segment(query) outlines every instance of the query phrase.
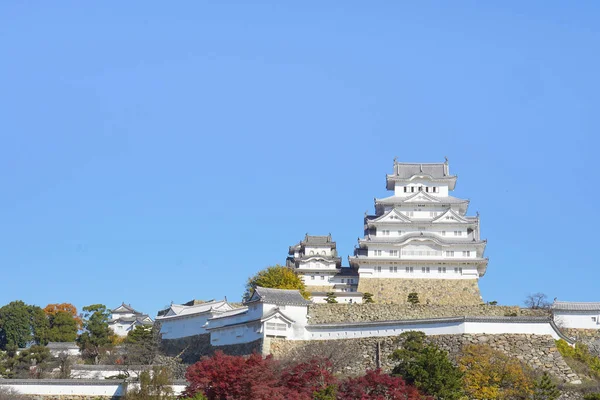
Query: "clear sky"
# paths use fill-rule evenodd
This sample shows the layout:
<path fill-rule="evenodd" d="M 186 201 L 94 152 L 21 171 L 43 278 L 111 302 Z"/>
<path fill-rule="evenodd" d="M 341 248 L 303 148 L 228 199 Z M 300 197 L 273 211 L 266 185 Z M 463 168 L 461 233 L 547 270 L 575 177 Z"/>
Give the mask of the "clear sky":
<path fill-rule="evenodd" d="M 0 13 L 0 305 L 16 299 L 43 306 L 55 302 L 71 302 L 79 307 L 98 302 L 113 308 L 124 301 L 151 315 L 171 302 L 224 297 L 238 302 L 247 278 L 262 267 L 285 261 L 288 248 L 306 234 L 332 234 L 345 263 L 362 231 L 364 211 L 373 212 L 373 197 L 386 197 L 385 173 L 391 173 L 394 155 L 401 161 L 440 162 L 449 157 L 451 172 L 459 175 L 455 196 L 471 199 L 470 214 L 480 211 L 482 236 L 488 239 L 489 272 L 479 281 L 484 300 L 519 305 L 528 293 L 540 291 L 563 300 L 600 301 L 598 250 L 600 62 L 600 5 L 596 2 L 394 2 L 181 1 L 177 2 L 32 2 L 2 1 Z"/>

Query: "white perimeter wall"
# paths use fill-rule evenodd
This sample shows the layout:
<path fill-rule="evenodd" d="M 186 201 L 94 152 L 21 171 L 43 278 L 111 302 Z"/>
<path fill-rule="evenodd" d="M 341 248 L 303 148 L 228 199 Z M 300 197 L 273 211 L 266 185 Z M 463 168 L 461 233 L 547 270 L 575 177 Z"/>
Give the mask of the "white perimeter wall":
<path fill-rule="evenodd" d="M 172 339 L 208 333 L 204 327 L 208 319 L 213 316 L 210 312 L 205 314 L 187 317 L 181 317 L 169 319 L 157 319 L 161 324 L 161 333 L 163 339 Z"/>
<path fill-rule="evenodd" d="M 95 384 L 90 382 L 85 383 L 77 382 L 67 382 L 63 381 L 58 384 L 41 383 L 31 384 L 30 382 L 24 383 L 16 383 L 15 380 L 7 380 L 10 382 L 2 382 L 0 379 L 0 387 L 13 389 L 21 394 L 28 395 L 51 396 L 69 396 L 73 395 L 82 396 L 104 396 L 109 397 L 125 395 L 125 387 L 131 390 L 138 387 L 139 383 L 128 383 L 126 386 L 122 381 L 118 381 L 107 383 L 104 382 Z M 176 383 L 171 386 L 173 390 L 174 394 L 178 395 L 184 391 L 186 386 L 184 383 Z"/>
<path fill-rule="evenodd" d="M 556 340 L 561 338 L 548 322 L 520 322 L 516 323 L 498 322 L 466 322 L 458 321 L 427 323 L 391 323 L 381 324 L 333 326 L 322 325 L 306 326 L 308 340 L 326 340 L 371 337 L 392 336 L 408 331 L 421 331 L 428 335 L 469 334 L 523 334 L 550 335 Z"/>
<path fill-rule="evenodd" d="M 600 312 L 596 311 L 587 311 L 573 312 L 554 310 L 553 313 L 553 317 L 556 324 L 562 327 L 568 328 L 591 329 L 600 329 L 599 320 L 600 322 Z M 595 317 L 595 321 L 591 319 Z"/>

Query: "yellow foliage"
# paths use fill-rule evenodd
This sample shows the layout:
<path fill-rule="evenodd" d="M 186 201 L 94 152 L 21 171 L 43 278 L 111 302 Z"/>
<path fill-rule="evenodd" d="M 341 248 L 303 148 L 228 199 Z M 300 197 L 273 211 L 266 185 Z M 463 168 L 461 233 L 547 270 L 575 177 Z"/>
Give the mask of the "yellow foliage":
<path fill-rule="evenodd" d="M 258 286 L 267 288 L 284 289 L 297 289 L 307 299 L 311 296 L 305 289 L 305 285 L 301 277 L 298 276 L 295 271 L 287 267 L 279 265 L 275 265 L 262 270 L 248 280 L 245 297 L 248 298 L 252 295 L 254 288 Z"/>
<path fill-rule="evenodd" d="M 468 345 L 463 350 L 463 355 L 459 361 L 459 366 L 464 375 L 465 389 L 470 398 L 490 400 L 525 399 L 533 393 L 534 382 L 528 368 L 515 359 L 509 357 L 503 353 L 493 349 L 486 345 Z"/>

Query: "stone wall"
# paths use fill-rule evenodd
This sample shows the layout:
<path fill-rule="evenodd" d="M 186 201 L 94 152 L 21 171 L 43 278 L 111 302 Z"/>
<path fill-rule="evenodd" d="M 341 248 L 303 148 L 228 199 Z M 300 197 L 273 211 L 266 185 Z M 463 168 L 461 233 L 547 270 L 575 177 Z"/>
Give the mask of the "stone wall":
<path fill-rule="evenodd" d="M 426 338 L 448 352 L 455 361 L 460 355 L 461 350 L 466 344 L 477 343 L 486 344 L 512 357 L 516 357 L 534 369 L 547 372 L 563 382 L 569 382 L 578 381 L 578 377 L 565 362 L 555 346 L 555 343 L 551 336 L 502 334 L 498 335 L 478 335 L 465 334 L 461 335 L 448 335 L 430 336 Z M 313 347 L 322 346 L 327 355 L 348 353 L 353 356 L 345 359 L 345 365 L 337 365 L 338 372 L 354 375 L 364 373 L 365 370 L 380 367 L 385 371 L 390 371 L 393 367 L 393 363 L 389 358 L 393 351 L 400 347 L 398 336 L 388 337 L 334 340 L 322 341 L 288 341 L 280 339 L 270 339 L 268 352 L 280 359 L 284 359 L 288 357 L 300 358 L 305 354 L 312 355 Z"/>
<path fill-rule="evenodd" d="M 517 306 L 493 306 L 481 304 L 477 305 L 439 305 L 441 306 L 398 304 L 376 304 L 310 304 L 309 309 L 309 324 L 353 322 L 399 320 L 467 316 L 471 317 L 480 316 L 550 316 L 546 310 L 521 309 Z"/>
<path fill-rule="evenodd" d="M 181 358 L 182 362 L 186 364 L 192 364 L 198 361 L 202 356 L 210 356 L 217 350 L 222 350 L 225 354 L 236 355 L 248 355 L 253 353 L 262 351 L 262 340 L 253 341 L 253 342 L 232 345 L 218 346 L 212 346 L 210 343 L 210 334 L 202 334 L 176 339 L 164 339 L 161 343 L 161 349 L 164 354 L 171 357 L 177 357 Z"/>
<path fill-rule="evenodd" d="M 408 293 L 416 292 L 422 304 L 459 305 L 476 305 L 482 303 L 482 299 L 478 285 L 478 280 L 474 279 L 465 280 L 447 279 L 412 279 L 382 278 L 360 278 L 358 286 L 358 291 L 364 293 L 369 293 L 373 294 L 373 298 L 377 303 L 400 304 L 407 304 Z"/>

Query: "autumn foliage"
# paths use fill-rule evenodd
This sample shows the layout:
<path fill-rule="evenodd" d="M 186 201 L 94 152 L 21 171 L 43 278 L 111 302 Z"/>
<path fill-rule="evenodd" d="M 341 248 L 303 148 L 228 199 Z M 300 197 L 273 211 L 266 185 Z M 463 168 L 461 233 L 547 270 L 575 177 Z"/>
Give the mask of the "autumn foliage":
<path fill-rule="evenodd" d="M 409 400 L 417 400 L 421 398 L 415 388 L 406 384 L 402 378 L 389 376 L 378 371 L 367 371 L 365 376 L 339 381 L 333 374 L 329 360 L 316 358 L 284 368 L 270 356 L 265 358 L 255 353 L 249 357 L 230 356 L 218 351 L 211 357 L 206 357 L 188 368 L 186 375 L 188 383 L 184 396 L 190 398 L 202 393 L 209 400 L 311 400 L 315 398 L 348 400 L 352 399 L 373 400 L 394 400 L 398 399 Z"/>
<path fill-rule="evenodd" d="M 515 359 L 486 345 L 473 345 L 466 346 L 463 350 L 463 355 L 459 361 L 460 368 L 464 373 L 464 379 L 465 389 L 470 398 L 494 400 L 509 399 L 526 399 L 533 394 L 534 382 L 528 368 Z"/>
<path fill-rule="evenodd" d="M 81 329 L 82 325 L 82 319 L 78 316 L 77 312 L 77 308 L 73 305 L 69 303 L 58 303 L 56 304 L 49 304 L 43 309 L 47 316 L 51 317 L 55 316 L 58 312 L 64 312 L 70 314 L 77 323 L 77 329 Z"/>

